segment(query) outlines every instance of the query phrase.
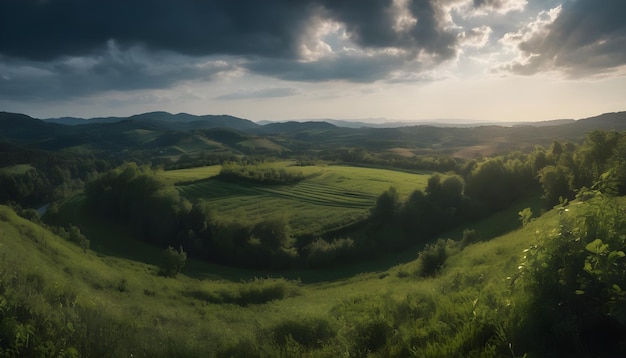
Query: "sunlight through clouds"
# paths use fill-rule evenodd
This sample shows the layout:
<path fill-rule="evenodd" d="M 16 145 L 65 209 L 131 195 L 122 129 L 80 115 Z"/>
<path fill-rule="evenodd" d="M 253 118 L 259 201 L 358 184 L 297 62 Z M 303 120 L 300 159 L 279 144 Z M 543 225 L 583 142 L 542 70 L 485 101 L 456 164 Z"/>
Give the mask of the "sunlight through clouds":
<path fill-rule="evenodd" d="M 481 26 L 470 29 L 459 34 L 459 38 L 462 45 L 469 47 L 481 48 L 487 45 L 489 41 L 490 36 L 493 32 L 491 28 L 485 25 Z"/>
<path fill-rule="evenodd" d="M 396 83 L 411 89 L 392 93 L 410 104 L 421 100 L 408 94 L 444 84 L 452 78 L 470 81 L 527 76 L 539 86 L 548 78 L 571 80 L 570 85 L 581 89 L 587 86 L 586 80 L 617 80 L 626 74 L 626 22 L 621 14 L 626 10 L 626 2 L 622 0 L 423 0 L 301 0 L 246 1 L 242 2 L 181 0 L 177 2 L 154 0 L 154 6 L 145 6 L 145 2 L 65 0 L 61 2 L 14 1 L 0 2 L 0 103 L 3 110 L 27 108 L 42 114 L 49 108 L 71 108 L 81 97 L 96 102 L 111 93 L 136 97 L 141 90 L 148 99 L 154 93 L 179 90 L 181 85 L 189 86 L 202 96 L 196 97 L 183 91 L 190 112 L 205 113 L 219 104 L 224 108 L 237 102 L 258 98 L 271 98 L 277 107 L 275 115 L 280 116 L 286 112 L 278 110 L 297 101 L 304 117 L 317 106 L 306 103 L 308 91 L 332 98 L 342 87 L 341 93 L 361 93 L 360 86 L 366 84 Z M 448 111 L 443 94 L 438 101 L 424 102 L 413 113 L 394 105 L 376 107 L 378 117 L 418 117 L 436 110 Z M 597 101 L 598 112 L 618 109 L 609 99 Z M 344 112 L 339 101 L 332 103 L 326 116 Z M 132 100 L 111 110 L 134 112 Z M 256 110 L 237 108 L 242 116 L 260 116 Z M 476 109 L 471 116 L 496 115 Z M 273 117 L 269 105 L 264 107 L 264 118 Z M 199 97 L 212 99 L 210 105 Z M 39 19 L 35 25 L 28 21 L 33 18 Z M 527 100 L 519 98 L 521 107 Z"/>
<path fill-rule="evenodd" d="M 535 43 L 544 41 L 548 34 L 550 25 L 552 25 L 562 11 L 562 5 L 547 11 L 540 11 L 535 20 L 525 25 L 524 28 L 518 30 L 518 31 L 505 34 L 500 40 L 502 44 L 508 47 L 510 51 L 517 53 L 517 57 L 512 61 L 506 64 L 500 65 L 499 69 L 506 71 L 517 72 L 523 74 L 529 74 L 533 73 L 533 69 L 524 70 L 531 62 L 532 58 L 540 55 L 531 51 L 533 50 L 527 44 L 532 42 Z"/>

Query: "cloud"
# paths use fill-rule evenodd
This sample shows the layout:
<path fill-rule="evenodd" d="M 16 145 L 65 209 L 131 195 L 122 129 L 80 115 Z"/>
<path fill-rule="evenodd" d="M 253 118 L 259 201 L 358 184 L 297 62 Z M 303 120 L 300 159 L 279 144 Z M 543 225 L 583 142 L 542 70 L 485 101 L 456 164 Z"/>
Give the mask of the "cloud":
<path fill-rule="evenodd" d="M 46 99 L 87 96 L 108 91 L 166 89 L 187 82 L 207 82 L 234 76 L 258 74 L 284 80 L 308 82 L 341 81 L 360 83 L 437 80 L 432 71 L 458 61 L 464 51 L 481 55 L 486 52 L 491 38 L 500 38 L 510 56 L 500 69 L 508 72 L 530 74 L 557 69 L 572 76 L 610 71 L 622 65 L 626 56 L 624 21 L 619 17 L 626 5 L 622 0 L 603 0 L 601 4 L 588 0 L 566 0 L 561 11 L 545 12 L 518 31 L 512 31 L 508 18 L 528 19 L 521 11 L 530 6 L 526 0 L 255 0 L 89 0 L 0 0 L 0 97 L 19 99 Z M 288 95 L 289 91 L 268 84 L 267 89 L 231 93 L 220 99 Z"/>
<path fill-rule="evenodd" d="M 138 47 L 121 50 L 114 41 L 108 41 L 106 48 L 87 56 L 79 56 L 65 57 L 49 61 L 19 61 L 0 57 L 0 94 L 6 98 L 39 99 L 56 99 L 62 97 L 71 97 L 86 96 L 100 92 L 166 88 L 174 84 L 191 80 L 209 80 L 221 74 L 236 71 L 238 66 L 220 59 L 202 58 L 193 58 L 172 53 L 149 53 Z"/>
<path fill-rule="evenodd" d="M 460 43 L 464 46 L 469 47 L 480 48 L 486 46 L 493 31 L 489 26 L 484 25 L 482 26 L 473 28 L 469 30 L 461 32 L 458 36 Z"/>
<path fill-rule="evenodd" d="M 101 48 L 103 44 L 112 39 L 123 47 L 140 45 L 150 50 L 166 50 L 190 56 L 225 54 L 241 55 L 246 54 L 269 56 L 287 56 L 294 53 L 295 38 L 299 32 L 300 24 L 307 16 L 306 2 L 281 0 L 262 2 L 251 0 L 232 1 L 226 0 L 205 1 L 201 0 L 179 0 L 174 2 L 167 0 L 109 0 L 105 1 L 63 0 L 21 0 L 17 1 L 1 1 L 0 6 L 0 47 L 4 55 L 35 60 L 50 60 L 58 57 L 84 55 Z"/>
<path fill-rule="evenodd" d="M 513 47 L 518 51 L 518 58 L 501 66 L 500 70 L 526 75 L 532 75 L 540 72 L 559 71 L 572 78 L 599 76 L 618 71 L 622 71 L 626 65 L 626 23 L 621 15 L 626 13 L 626 2 L 619 0 L 604 0 L 600 3 L 592 0 L 579 0 L 566 3 L 549 11 L 541 12 L 535 20 L 516 32 L 506 34 L 501 41 Z"/>
<path fill-rule="evenodd" d="M 366 51 L 355 49 L 345 49 L 345 50 L 312 62 L 261 59 L 244 64 L 245 68 L 252 72 L 291 81 L 315 82 L 332 81 L 346 81 L 359 83 L 374 82 L 385 78 L 392 72 L 398 69 L 412 66 L 418 68 L 419 64 L 414 63 L 408 64 L 403 56 L 394 50 Z"/>
<path fill-rule="evenodd" d="M 122 47 L 141 46 L 150 50 L 165 50 L 191 56 L 222 55 L 246 55 L 268 57 L 292 58 L 297 56 L 302 35 L 306 31 L 312 17 L 320 15 L 344 23 L 351 39 L 360 46 L 373 48 L 390 47 L 415 47 L 442 54 L 449 52 L 448 47 L 454 44 L 454 37 L 440 30 L 437 21 L 436 0 L 300 0 L 270 0 L 266 1 L 242 0 L 235 2 L 228 0 L 181 0 L 174 2 L 167 0 L 119 0 L 97 1 L 71 0 L 21 0 L 0 2 L 0 48 L 3 55 L 34 60 L 49 60 L 66 56 L 81 56 L 100 49 L 108 40 L 113 40 Z"/>
<path fill-rule="evenodd" d="M 527 0 L 471 0 L 474 10 L 473 15 L 477 16 L 486 15 L 494 12 L 500 14 L 505 14 L 512 11 L 523 11 L 527 4 Z"/>
<path fill-rule="evenodd" d="M 299 88 L 285 87 L 279 87 L 277 88 L 268 88 L 248 90 L 243 90 L 228 94 L 216 97 L 216 99 L 227 100 L 256 99 L 263 98 L 269 98 L 286 97 L 296 95 L 302 92 Z"/>
<path fill-rule="evenodd" d="M 242 0 L 235 2 L 228 0 L 181 0 L 174 2 L 167 0 L 119 0 L 97 1 L 71 0 L 21 0 L 0 2 L 0 60 L 6 72 L 20 72 L 11 63 L 27 64 L 48 72 L 53 79 L 65 74 L 69 80 L 58 80 L 57 85 L 80 80 L 78 62 L 83 61 L 84 82 L 98 83 L 89 88 L 120 88 L 123 84 L 115 78 L 127 78 L 129 88 L 137 87 L 140 79 L 145 80 L 145 87 L 173 81 L 177 74 L 185 78 L 192 66 L 177 68 L 177 64 L 157 58 L 162 52 L 194 62 L 196 58 L 234 56 L 250 70 L 259 69 L 263 73 L 275 73 L 277 77 L 303 80 L 338 79 L 362 82 L 382 79 L 397 67 L 426 58 L 431 61 L 444 62 L 455 57 L 458 52 L 457 31 L 444 27 L 446 12 L 440 0 L 270 0 L 266 1 Z M 112 58 L 110 43 L 115 44 L 121 58 Z M 137 53 L 137 48 L 144 52 L 141 61 L 125 55 Z M 353 56 L 351 50 L 371 56 L 380 56 L 376 59 Z M 344 59 L 362 71 L 358 72 L 344 66 Z M 271 60 L 284 65 L 285 71 L 270 65 Z M 75 62 L 65 69 L 56 67 L 63 66 L 70 60 Z M 394 57 L 388 67 L 380 62 Z M 18 84 L 9 82 L 3 83 L 4 89 Z M 156 55 L 151 64 L 149 58 Z"/>

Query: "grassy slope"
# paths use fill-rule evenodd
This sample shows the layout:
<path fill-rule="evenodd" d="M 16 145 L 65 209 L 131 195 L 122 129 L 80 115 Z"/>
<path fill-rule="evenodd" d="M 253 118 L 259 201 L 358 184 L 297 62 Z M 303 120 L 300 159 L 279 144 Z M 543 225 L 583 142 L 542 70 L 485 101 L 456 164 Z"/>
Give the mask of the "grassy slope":
<path fill-rule="evenodd" d="M 396 346 L 416 345 L 422 348 L 410 354 L 418 356 L 434 356 L 458 346 L 466 333 L 465 325 L 478 315 L 485 315 L 511 304 L 506 278 L 515 272 L 523 250 L 536 240 L 536 232 L 556 225 L 556 213 L 550 212 L 526 227 L 485 242 L 472 245 L 450 257 L 445 268 L 437 278 L 421 279 L 411 274 L 417 269 L 414 261 L 375 272 L 359 274 L 347 279 L 333 279 L 333 274 L 328 275 L 328 281 L 314 284 L 299 285 L 276 279 L 251 283 L 234 283 L 213 278 L 200 280 L 182 274 L 176 279 L 157 277 L 155 265 L 90 252 L 86 253 L 39 227 L 16 216 L 7 207 L 0 207 L 0 262 L 0 278 L 14 272 L 42 277 L 45 292 L 71 292 L 76 298 L 76 306 L 106 311 L 107 317 L 123 322 L 138 351 L 156 348 L 176 351 L 191 349 L 188 353 L 211 352 L 246 347 L 256 350 L 285 349 L 276 342 L 266 345 L 272 331 L 286 322 L 322 319 L 338 332 L 318 354 L 328 356 L 351 347 L 355 331 L 367 326 L 363 319 L 384 320 L 397 329 Z M 235 298 L 255 288 L 281 291 L 276 300 L 264 304 L 241 307 Z M 245 272 L 212 266 L 212 270 L 223 270 L 226 277 Z M 502 218 L 477 224 L 482 227 L 496 226 Z M 381 355 L 404 354 L 387 349 L 379 351 Z M 156 251 L 144 253 L 154 263 Z M 130 353 L 126 349 L 123 342 L 116 353 Z M 94 232 L 85 231 L 88 237 L 104 227 L 93 227 Z M 240 277 L 248 277 L 256 273 L 249 272 Z M 214 303 L 221 301 L 232 302 L 225 304 Z M 512 210 L 507 216 L 516 215 Z M 110 227 L 107 232 L 115 234 Z"/>
<path fill-rule="evenodd" d="M 253 222 L 273 216 L 285 216 L 296 234 L 309 233 L 318 234 L 349 225 L 365 218 L 379 195 L 391 186 L 396 187 L 402 201 L 415 190 L 425 188 L 430 173 L 411 173 L 382 169 L 347 166 L 308 166 L 302 167 L 292 166 L 293 162 L 279 162 L 259 165 L 265 167 L 300 172 L 308 178 L 296 184 L 277 186 L 267 186 L 225 182 L 218 180 L 208 180 L 177 187 L 182 195 L 192 200 L 199 198 L 206 198 L 215 209 L 218 220 L 229 220 L 233 218 L 243 222 Z M 161 174 L 171 182 L 191 181 L 204 179 L 215 175 L 216 166 L 197 169 L 170 171 Z"/>

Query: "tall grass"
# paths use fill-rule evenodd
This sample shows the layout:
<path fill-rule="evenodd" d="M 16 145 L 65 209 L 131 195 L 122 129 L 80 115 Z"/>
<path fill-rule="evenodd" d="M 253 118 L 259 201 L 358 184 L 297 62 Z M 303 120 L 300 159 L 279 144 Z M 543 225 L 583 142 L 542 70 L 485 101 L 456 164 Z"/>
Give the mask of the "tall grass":
<path fill-rule="evenodd" d="M 45 229 L 18 217 L 8 208 L 0 207 L 0 345 L 0 356 L 131 356 L 299 356 L 322 357 L 348 356 L 365 357 L 479 357 L 522 356 L 527 349 L 516 342 L 516 322 L 521 318 L 516 308 L 525 300 L 525 293 L 513 290 L 507 278 L 516 272 L 524 249 L 537 240 L 536 231 L 548 231 L 558 223 L 558 214 L 550 213 L 509 234 L 467 246 L 461 251 L 446 241 L 446 257 L 443 265 L 437 264 L 433 275 L 424 278 L 400 272 L 414 272 L 421 261 L 416 260 L 384 270 L 336 280 L 329 270 L 327 282 L 308 284 L 277 278 L 266 278 L 232 282 L 212 278 L 194 279 L 183 274 L 175 278 L 159 277 L 157 266 L 83 251 L 77 246 L 50 233 Z M 215 276 L 219 276 L 219 266 L 211 266 Z"/>

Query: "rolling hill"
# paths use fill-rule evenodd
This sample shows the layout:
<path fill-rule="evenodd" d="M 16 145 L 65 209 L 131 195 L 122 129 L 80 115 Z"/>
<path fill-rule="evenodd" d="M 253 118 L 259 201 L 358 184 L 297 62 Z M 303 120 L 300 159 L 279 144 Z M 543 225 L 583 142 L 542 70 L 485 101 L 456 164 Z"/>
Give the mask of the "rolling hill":
<path fill-rule="evenodd" d="M 127 151 L 147 152 L 154 156 L 160 153 L 171 153 L 165 156 L 174 160 L 181 154 L 192 155 L 201 151 L 240 154 L 302 155 L 327 150 L 343 150 L 347 148 L 362 148 L 371 152 L 438 153 L 465 157 L 478 154 L 488 155 L 515 150 L 527 150 L 538 144 L 548 146 L 554 140 L 580 142 L 590 130 L 626 130 L 626 112 L 610 113 L 574 121 L 566 120 L 548 121 L 515 126 L 487 125 L 461 128 L 424 125 L 390 128 L 354 128 L 340 127 L 327 122 L 289 122 L 260 125 L 248 120 L 225 115 L 211 115 L 199 116 L 182 113 L 152 112 L 121 118 L 114 117 L 89 120 L 76 119 L 40 120 L 20 114 L 1 112 L 0 117 L 0 140 L 32 148 L 50 150 L 85 146 L 93 150 L 110 152 Z M 70 125 L 58 124 L 81 121 L 81 125 Z M 190 146 L 183 143 L 196 143 Z"/>

